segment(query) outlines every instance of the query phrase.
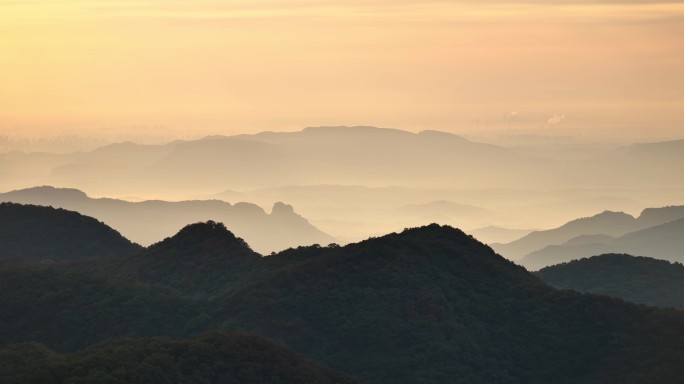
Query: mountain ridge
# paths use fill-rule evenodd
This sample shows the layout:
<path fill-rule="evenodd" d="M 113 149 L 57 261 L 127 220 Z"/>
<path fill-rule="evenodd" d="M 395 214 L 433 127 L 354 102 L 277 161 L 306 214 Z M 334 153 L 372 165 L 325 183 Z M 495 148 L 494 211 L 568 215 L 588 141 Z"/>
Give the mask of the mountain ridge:
<path fill-rule="evenodd" d="M 518 261 L 532 270 L 550 265 L 586 257 L 607 253 L 625 253 L 645 255 L 654 258 L 680 262 L 684 262 L 684 254 L 682 250 L 684 246 L 684 217 L 670 222 L 627 233 L 615 238 L 610 237 L 596 238 L 592 241 L 577 244 L 573 244 L 571 239 L 568 243 L 557 245 L 551 245 L 530 253 Z"/>
<path fill-rule="evenodd" d="M 534 274 L 558 289 L 573 289 L 577 291 L 607 295 L 642 304 L 664 307 L 684 308 L 684 266 L 680 263 L 640 256 L 634 256 L 626 254 L 603 254 L 542 268 Z"/>
<path fill-rule="evenodd" d="M 140 245 L 131 242 L 109 226 L 93 218 L 75 212 L 57 208 L 1 202 L 0 210 L 0 265 L 13 265 L 40 262 L 46 263 L 91 258 L 109 258 L 137 253 L 141 249 Z"/>
<path fill-rule="evenodd" d="M 656 208 L 645 208 L 638 217 L 621 212 L 606 211 L 592 216 L 575 219 L 553 229 L 532 232 L 521 238 L 505 244 L 497 243 L 490 245 L 498 252 L 514 260 L 519 260 L 531 253 L 542 249 L 548 246 L 557 246 L 583 235 L 605 235 L 617 237 L 658 225 L 665 224 L 677 219 L 684 218 L 684 206 L 667 206 Z"/>
<path fill-rule="evenodd" d="M 241 202 L 233 204 L 219 200 L 190 200 L 174 202 L 159 200 L 151 200 L 136 202 L 106 198 L 90 198 L 82 191 L 71 188 L 57 188 L 49 186 L 43 186 L 0 193 L 0 201 L 56 206 L 94 217 L 107 223 L 133 240 L 144 245 L 148 245 L 173 234 L 188 223 L 211 220 L 228 223 L 232 230 L 245 239 L 262 253 L 268 253 L 294 246 L 317 243 L 330 243 L 336 241 L 333 237 L 317 229 L 290 206 L 280 202 L 275 203 L 271 213 L 267 213 L 260 207 L 254 204 Z"/>

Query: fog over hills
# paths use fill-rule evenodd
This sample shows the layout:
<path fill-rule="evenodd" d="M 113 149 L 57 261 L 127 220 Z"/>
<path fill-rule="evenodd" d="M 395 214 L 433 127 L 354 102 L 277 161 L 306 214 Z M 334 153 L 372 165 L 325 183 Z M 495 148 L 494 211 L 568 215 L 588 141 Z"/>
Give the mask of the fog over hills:
<path fill-rule="evenodd" d="M 630 253 L 639 252 L 639 248 L 626 249 L 632 247 L 638 247 L 641 239 L 634 241 L 612 239 L 633 232 L 637 235 L 642 230 L 661 233 L 657 226 L 673 222 L 674 228 L 665 231 L 673 236 L 663 240 L 659 247 L 673 247 L 669 244 L 674 240 L 677 226 L 674 221 L 684 218 L 684 206 L 669 206 L 660 208 L 647 208 L 637 217 L 621 212 L 605 211 L 596 215 L 573 220 L 557 228 L 540 231 L 535 231 L 517 240 L 503 244 L 492 244 L 493 248 L 503 255 L 514 260 L 518 260 L 529 257 L 533 252 L 541 250 L 546 247 L 554 247 L 551 253 L 561 250 L 564 246 L 573 247 L 583 257 L 609 252 L 626 252 Z M 538 267 L 570 260 L 558 255 L 547 262 L 540 256 L 534 256 L 526 261 L 528 267 Z M 607 241 L 626 248 L 614 249 L 600 248 Z M 600 245 L 594 249 L 601 251 L 593 254 L 582 254 L 598 243 Z M 654 246 L 657 241 L 650 241 Z M 537 260 L 533 265 L 530 260 Z M 566 253 L 572 248 L 566 248 Z M 663 228 L 672 228 L 665 225 Z M 658 256 L 645 253 L 650 256 Z"/>
<path fill-rule="evenodd" d="M 270 215 L 258 206 L 250 203 L 240 203 L 232 204 L 217 200 L 168 202 L 159 200 L 135 202 L 102 198 L 96 199 L 88 197 L 84 192 L 74 189 L 64 189 L 49 187 L 37 187 L 0 194 L 0 201 L 11 201 L 17 203 L 47 205 L 72 210 L 97 218 L 116 229 L 129 239 L 146 246 L 172 235 L 188 223 L 211 220 L 224 222 L 239 236 L 250 242 L 256 251 L 266 254 L 291 247 L 318 243 L 326 245 L 337 240 L 312 226 L 305 218 L 295 213 L 291 206 L 279 202 L 274 204 Z"/>
<path fill-rule="evenodd" d="M 647 207 L 684 203 L 684 182 L 677 171 L 684 165 L 682 141 L 640 144 L 614 149 L 615 145 L 574 142 L 569 138 L 572 151 L 583 155 L 556 154 L 554 144 L 537 143 L 533 148 L 518 147 L 512 148 L 476 142 L 453 134 L 435 131 L 412 132 L 364 126 L 348 127 L 309 127 L 297 132 L 273 132 L 228 136 L 212 136 L 197 140 L 175 141 L 162 145 L 142 145 L 129 142 L 108 145 L 92 151 L 61 154 L 9 152 L 0 154 L 0 189 L 6 191 L 42 185 L 76 188 L 95 196 L 131 200 L 202 200 L 247 201 L 266 207 L 281 201 L 291 204 L 314 225 L 342 241 L 358 241 L 368 236 L 431 222 L 437 222 L 472 229 L 494 226 L 512 230 L 556 227 L 578 216 L 587 216 L 606 210 L 635 214 Z M 509 238 L 490 237 L 487 241 L 506 242 Z M 409 208 L 418 206 L 426 208 L 419 213 Z M 466 207 L 487 209 L 479 212 Z M 177 223 L 176 230 L 186 223 Z"/>
<path fill-rule="evenodd" d="M 531 270 L 536 270 L 543 267 L 555 264 L 606 253 L 627 253 L 639 255 L 647 255 L 653 258 L 680 262 L 684 262 L 684 218 L 625 234 L 616 238 L 604 235 L 598 235 L 589 238 L 583 237 L 577 237 L 559 245 L 550 245 L 530 253 L 518 261 L 520 264 Z"/>

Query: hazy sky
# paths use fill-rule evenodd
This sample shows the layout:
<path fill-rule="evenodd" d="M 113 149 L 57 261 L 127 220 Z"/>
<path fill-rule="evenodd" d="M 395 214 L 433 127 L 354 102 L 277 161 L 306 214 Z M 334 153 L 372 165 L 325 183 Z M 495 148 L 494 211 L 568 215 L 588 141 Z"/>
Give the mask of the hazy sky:
<path fill-rule="evenodd" d="M 527 133 L 652 138 L 681 138 L 684 134 L 684 2 L 620 1 L 523 1 L 305 0 L 293 1 L 253 0 L 216 1 L 202 0 L 117 1 L 93 0 L 0 0 L 0 135 L 13 137 L 78 134 L 98 136 L 140 134 L 185 137 L 219 133 L 230 134 L 266 130 L 293 130 L 320 125 L 373 125 L 411 130 L 436 129 L 465 134 Z"/>

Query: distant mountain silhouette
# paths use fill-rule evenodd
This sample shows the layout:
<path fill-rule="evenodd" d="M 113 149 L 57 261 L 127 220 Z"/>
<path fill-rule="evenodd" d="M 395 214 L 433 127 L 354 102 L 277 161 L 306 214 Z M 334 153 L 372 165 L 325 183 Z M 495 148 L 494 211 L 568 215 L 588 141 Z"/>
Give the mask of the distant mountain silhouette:
<path fill-rule="evenodd" d="M 46 263 L 90 258 L 124 256 L 138 252 L 142 247 L 132 243 L 110 227 L 94 219 L 75 212 L 47 207 L 9 203 L 0 203 L 0 265 L 8 266 L 26 263 L 42 262 Z"/>
<path fill-rule="evenodd" d="M 583 292 L 603 294 L 642 304 L 664 307 L 684 308 L 684 266 L 679 263 L 672 263 L 647 257 L 637 257 L 625 254 L 604 254 L 544 268 L 534 274 L 549 284 L 560 289 L 572 289 Z"/>
<path fill-rule="evenodd" d="M 192 141 L 176 141 L 163 145 L 114 144 L 88 152 L 61 155 L 9 153 L 0 155 L 0 174 L 11 176 L 0 181 L 0 188 L 7 190 L 27 185 L 69 185 L 98 194 L 129 195 L 142 192 L 146 195 L 160 195 L 170 190 L 183 195 L 210 193 L 228 188 L 240 190 L 286 185 L 308 185 L 314 182 L 323 184 L 398 185 L 413 187 L 476 189 L 489 188 L 518 188 L 523 185 L 533 189 L 572 188 L 582 185 L 592 188 L 631 188 L 637 185 L 644 188 L 683 188 L 684 184 L 677 172 L 684 161 L 684 140 L 658 143 L 639 144 L 607 152 L 590 160 L 560 161 L 536 151 L 532 153 L 471 141 L 453 134 L 435 131 L 412 132 L 364 126 L 352 127 L 310 127 L 298 132 L 264 132 L 252 135 L 214 136 Z M 108 181 L 98 176 L 103 174 L 110 175 Z"/>
<path fill-rule="evenodd" d="M 252 135 L 214 136 L 196 140 L 171 142 L 164 145 L 112 144 L 92 151 L 64 154 L 26 153 L 0 153 L 0 190 L 8 191 L 38 185 L 68 186 L 86 191 L 92 196 L 106 196 L 129 200 L 156 199 L 174 200 L 203 199 L 220 191 L 234 191 L 226 201 L 248 201 L 267 208 L 280 200 L 291 204 L 318 228 L 345 241 L 355 241 L 432 220 L 462 228 L 478 228 L 492 225 L 509 228 L 550 228 L 575 217 L 592 215 L 603 210 L 635 212 L 647 206 L 683 203 L 684 178 L 678 177 L 684 158 L 680 141 L 636 145 L 615 150 L 613 145 L 605 144 L 597 146 L 570 139 L 568 144 L 580 151 L 600 155 L 554 156 L 562 148 L 549 144 L 535 150 L 488 145 L 445 132 L 429 131 L 415 133 L 393 129 L 359 126 L 355 127 L 312 127 L 296 132 L 264 132 Z M 258 239 L 235 227 L 227 217 L 188 217 L 157 233 L 147 233 L 143 227 L 134 232 L 146 234 L 144 239 L 133 237 L 109 220 L 88 212 L 118 229 L 135 241 L 146 244 L 173 233 L 189 222 L 212 220 L 224 222 L 259 251 L 268 253 L 283 248 L 262 246 Z M 400 207 L 445 201 L 486 208 L 493 213 L 485 215 L 430 214 L 421 216 L 402 214 Z M 321 186 L 356 186 L 363 190 L 321 193 L 302 205 L 303 198 L 276 194 L 290 187 L 314 193 Z M 388 196 L 390 190 L 401 191 L 401 195 Z M 383 191 L 387 199 L 376 198 Z M 356 195 L 358 203 L 347 198 Z M 308 244 L 326 242 L 315 240 Z"/>
<path fill-rule="evenodd" d="M 203 279 L 182 263 L 189 257 L 216 266 L 227 260 L 222 273 L 243 275 L 243 270 L 232 268 L 233 263 L 250 262 L 249 273 L 238 283 L 214 284 L 212 295 L 196 295 L 174 286 L 173 280 L 155 279 L 153 287 L 137 276 L 122 277 L 116 269 L 103 268 L 96 273 L 69 272 L 70 264 L 49 268 L 0 270 L 0 323 L 10 325 L 0 328 L 0 347 L 12 342 L 36 341 L 59 351 L 71 351 L 113 338 L 158 336 L 187 337 L 209 330 L 245 331 L 260 334 L 368 383 L 442 383 L 447 382 L 488 383 L 671 383 L 679 380 L 680 356 L 684 351 L 684 313 L 643 307 L 610 298 L 555 290 L 524 269 L 494 253 L 492 249 L 456 229 L 432 224 L 344 246 L 312 246 L 290 249 L 270 257 L 258 257 L 218 223 L 191 224 L 174 236 L 148 249 L 150 264 L 138 264 L 149 272 L 166 264 L 178 265 L 177 275 Z"/>
<path fill-rule="evenodd" d="M 172 340 L 164 338 L 133 340 L 110 341 L 83 351 L 66 355 L 58 355 L 45 350 L 44 346 L 32 344 L 17 344 L 0 351 L 0 356 L 7 359 L 22 360 L 37 353 L 48 356 L 36 361 L 17 372 L 0 372 L 0 380 L 7 384 L 45 383 L 48 376 L 52 382 L 77 383 L 202 383 L 213 384 L 234 383 L 333 384 L 358 383 L 353 378 L 308 360 L 285 347 L 258 336 L 235 333 L 231 334 L 212 332 L 191 340 Z"/>
<path fill-rule="evenodd" d="M 684 163 L 684 140 L 673 140 L 669 141 L 646 143 L 637 143 L 602 154 L 586 162 L 585 166 L 596 171 L 587 172 L 587 182 L 601 182 L 600 179 L 609 180 L 616 186 L 626 187 L 653 188 L 662 188 L 666 186 L 670 188 L 684 188 L 684 179 L 680 177 L 681 170 Z"/>
<path fill-rule="evenodd" d="M 591 197 L 594 192 L 576 191 L 563 191 L 558 193 L 565 198 L 560 198 L 548 192 L 512 189 L 463 190 L 418 187 L 372 187 L 357 185 L 314 184 L 310 185 L 290 185 L 243 191 L 227 190 L 221 193 L 197 196 L 201 198 L 210 198 L 232 201 L 246 200 L 262 205 L 279 200 L 287 201 L 294 205 L 300 213 L 325 232 L 333 234 L 338 238 L 350 241 L 359 241 L 368 237 L 420 225 L 429 222 L 437 222 L 460 228 L 468 228 L 471 233 L 476 234 L 471 228 L 480 228 L 494 225 L 505 228 L 524 228 L 528 227 L 549 228 L 556 226 L 559 218 L 572 218 L 577 215 L 589 216 L 606 209 L 634 211 L 644 209 L 644 204 L 632 199 L 613 197 L 608 193 L 595 197 Z M 532 231 L 527 231 L 516 236 L 486 237 L 488 243 L 513 241 Z"/>
<path fill-rule="evenodd" d="M 47 205 L 73 210 L 96 218 L 105 222 L 132 240 L 144 245 L 148 245 L 173 234 L 188 223 L 212 220 L 226 223 L 234 232 L 245 239 L 259 252 L 268 253 L 295 246 L 318 243 L 325 244 L 336 242 L 334 238 L 320 231 L 295 212 L 292 207 L 282 203 L 276 203 L 270 215 L 258 206 L 247 203 L 232 204 L 216 200 L 171 202 L 163 201 L 153 201 L 131 202 L 120 200 L 103 198 L 95 199 L 89 197 L 83 192 L 78 190 L 49 187 L 45 186 L 26 189 L 0 194 L 0 201 Z"/>
<path fill-rule="evenodd" d="M 521 259 L 531 253 L 549 246 L 560 245 L 580 236 L 591 235 L 603 235 L 618 237 L 628 233 L 641 230 L 652 226 L 666 223 L 679 218 L 684 218 L 684 206 L 671 206 L 659 208 L 650 208 L 643 210 L 640 216 L 636 218 L 622 212 L 614 212 L 606 211 L 591 217 L 577 219 L 569 222 L 560 227 L 553 229 L 533 232 L 517 240 L 504 244 L 492 244 L 493 249 L 508 258 L 515 260 Z M 555 260 L 560 263 L 563 260 Z M 555 264 L 551 262 L 545 265 Z"/>
<path fill-rule="evenodd" d="M 667 223 L 658 225 L 638 231 L 632 232 L 616 238 L 597 235 L 588 239 L 581 237 L 575 238 L 563 244 L 548 246 L 527 255 L 518 262 L 532 271 L 546 266 L 606 253 L 626 253 L 644 255 L 655 258 L 680 262 L 684 262 L 684 218 Z"/>
<path fill-rule="evenodd" d="M 23 156 L 6 156 L 0 168 L 17 175 L 16 181 L 22 180 L 21 185 L 31 182 L 35 184 L 69 185 L 98 194 L 130 195 L 142 190 L 147 195 L 160 195 L 171 190 L 178 194 L 208 193 L 226 189 L 251 189 L 282 185 L 321 183 L 326 184 L 346 184 L 463 187 L 471 188 L 475 182 L 479 187 L 519 184 L 523 181 L 540 180 L 555 174 L 546 170 L 550 162 L 539 162 L 504 148 L 471 141 L 449 133 L 426 131 L 417 134 L 400 130 L 369 127 L 311 127 L 298 132 L 279 133 L 267 132 L 253 135 L 215 136 L 193 141 L 177 141 L 161 146 L 146 146 L 129 143 L 115 144 L 89 152 L 50 157 L 34 154 Z M 25 167 L 29 163 L 34 163 L 35 167 Z M 459 177 L 444 177 L 455 173 Z M 111 175 L 106 181 L 102 174 Z M 18 188 L 12 184 L 4 188 Z"/>

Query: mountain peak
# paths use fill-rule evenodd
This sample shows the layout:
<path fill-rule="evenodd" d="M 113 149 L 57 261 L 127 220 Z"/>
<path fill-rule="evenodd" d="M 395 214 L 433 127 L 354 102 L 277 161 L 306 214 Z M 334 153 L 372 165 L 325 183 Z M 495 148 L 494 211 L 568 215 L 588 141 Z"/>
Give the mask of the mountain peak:
<path fill-rule="evenodd" d="M 181 229 L 177 234 L 158 243 L 151 245 L 148 250 L 154 252 L 172 249 L 178 250 L 182 253 L 191 255 L 201 255 L 230 252 L 231 253 L 254 253 L 246 242 L 229 231 L 223 223 L 210 220 L 209 221 L 190 224 Z"/>
<path fill-rule="evenodd" d="M 291 205 L 280 202 L 276 202 L 273 207 L 272 210 L 271 214 L 282 215 L 291 215 L 295 214 L 293 206 Z"/>
<path fill-rule="evenodd" d="M 11 199 L 16 196 L 23 199 L 30 198 L 49 198 L 58 199 L 66 201 L 69 200 L 74 201 L 87 199 L 88 197 L 86 193 L 80 190 L 72 188 L 58 188 L 46 185 L 44 186 L 40 186 L 23 189 L 15 190 L 2 194 L 6 199 Z"/>
<path fill-rule="evenodd" d="M 141 248 L 136 244 L 132 243 L 118 232 L 100 221 L 73 211 L 42 206 L 2 202 L 0 208 L 0 263 L 8 265 L 27 263 L 68 261 L 98 257 L 107 258 L 136 253 Z"/>

